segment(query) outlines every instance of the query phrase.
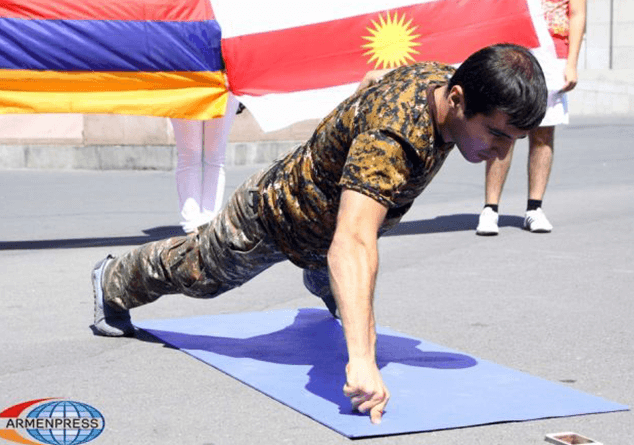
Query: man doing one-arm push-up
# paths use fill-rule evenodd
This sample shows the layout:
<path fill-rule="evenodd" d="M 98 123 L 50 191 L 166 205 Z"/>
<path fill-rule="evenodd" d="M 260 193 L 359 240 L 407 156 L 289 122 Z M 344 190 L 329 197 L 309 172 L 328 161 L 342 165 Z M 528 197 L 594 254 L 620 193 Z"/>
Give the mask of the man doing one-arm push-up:
<path fill-rule="evenodd" d="M 504 158 L 513 143 L 539 124 L 545 113 L 547 92 L 542 69 L 527 49 L 507 43 L 483 48 L 469 57 L 457 70 L 441 63 L 425 62 L 397 68 L 345 100 L 320 123 L 309 140 L 245 182 L 234 194 L 219 215 L 196 233 L 145 244 L 118 258 L 108 257 L 97 264 L 92 274 L 95 293 L 95 328 L 101 335 L 118 336 L 134 333 L 128 310 L 153 301 L 166 294 L 181 294 L 208 299 L 241 285 L 275 263 L 288 259 L 303 269 L 306 286 L 325 301 L 330 311 L 340 317 L 348 351 L 344 392 L 358 411 L 369 412 L 372 422 L 379 423 L 390 395 L 375 362 L 376 340 L 373 295 L 378 265 L 377 237 L 397 224 L 439 170 L 454 144 L 466 160 L 476 163 L 493 158 Z"/>

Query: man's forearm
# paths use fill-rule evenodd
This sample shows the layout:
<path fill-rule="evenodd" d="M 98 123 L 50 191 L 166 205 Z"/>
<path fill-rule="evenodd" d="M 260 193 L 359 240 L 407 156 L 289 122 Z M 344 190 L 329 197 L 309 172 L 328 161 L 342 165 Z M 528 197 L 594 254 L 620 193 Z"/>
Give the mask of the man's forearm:
<path fill-rule="evenodd" d="M 387 212 L 387 208 L 371 198 L 351 190 L 343 190 L 341 197 L 335 234 L 328 253 L 328 260 L 332 291 L 339 310 L 347 345 L 349 360 L 346 366 L 346 383 L 343 389 L 344 395 L 350 399 L 353 408 L 363 412 L 369 412 L 372 423 L 379 423 L 390 395 L 383 381 L 376 362 L 376 336 L 373 306 L 373 295 L 378 266 L 377 232 Z"/>
<path fill-rule="evenodd" d="M 580 49 L 586 25 L 586 0 L 571 0 L 570 4 L 571 12 L 569 20 L 569 52 L 567 62 L 571 67 L 577 67 Z"/>
<path fill-rule="evenodd" d="M 375 323 L 373 309 L 373 295 L 378 265 L 378 254 L 375 246 L 369 245 L 356 237 L 341 237 L 334 240 L 328 255 L 329 270 L 332 290 L 338 307 L 345 335 L 350 360 L 361 359 L 375 361 L 376 345 Z"/>

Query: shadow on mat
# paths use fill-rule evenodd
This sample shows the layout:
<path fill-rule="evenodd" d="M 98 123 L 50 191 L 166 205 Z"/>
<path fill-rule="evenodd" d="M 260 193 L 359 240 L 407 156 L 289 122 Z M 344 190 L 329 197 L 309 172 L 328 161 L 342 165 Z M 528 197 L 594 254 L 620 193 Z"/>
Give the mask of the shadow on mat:
<path fill-rule="evenodd" d="M 144 235 L 134 236 L 64 239 L 21 241 L 0 241 L 0 250 L 22 250 L 84 248 L 112 246 L 134 246 L 175 236 L 183 236 L 185 234 L 180 226 L 162 226 L 143 230 Z"/>
<path fill-rule="evenodd" d="M 341 393 L 345 382 L 344 368 L 347 361 L 346 344 L 340 324 L 326 310 L 307 308 L 301 309 L 291 325 L 279 331 L 246 339 L 200 335 L 194 335 L 175 332 L 145 329 L 146 332 L 156 337 L 167 346 L 187 350 L 205 351 L 233 358 L 247 358 L 259 361 L 287 365 L 308 365 L 312 366 L 308 373 L 309 381 L 305 387 L 308 391 L 339 406 L 340 414 L 361 415 L 352 411 L 349 400 Z M 391 363 L 395 363 L 418 367 L 441 369 L 461 369 L 475 366 L 478 362 L 470 356 L 455 353 L 422 351 L 416 348 L 421 341 L 378 333 L 377 342 L 377 363 L 380 369 Z M 137 337 L 143 341 L 157 342 L 141 333 Z M 284 376 L 272 375 L 268 378 L 277 383 Z M 253 365 L 247 362 L 246 366 L 252 369 Z M 262 380 L 268 377 L 263 373 Z"/>
<path fill-rule="evenodd" d="M 401 222 L 393 229 L 382 236 L 389 236 L 410 235 L 462 231 L 475 231 L 478 224 L 479 214 L 455 214 L 453 215 L 444 215 L 436 217 L 432 219 Z M 524 219 L 523 217 L 511 215 L 500 215 L 498 223 L 499 227 L 511 227 L 522 228 Z"/>

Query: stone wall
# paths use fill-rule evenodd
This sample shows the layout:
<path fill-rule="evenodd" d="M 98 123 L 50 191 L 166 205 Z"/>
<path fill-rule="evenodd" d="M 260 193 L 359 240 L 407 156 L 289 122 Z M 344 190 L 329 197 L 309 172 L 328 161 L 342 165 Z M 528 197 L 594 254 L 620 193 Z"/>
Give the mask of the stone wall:
<path fill-rule="evenodd" d="M 26 115 L 0 115 L 0 168 L 99 169 L 148 169 L 171 170 L 176 164 L 173 130 L 169 120 L 164 118 L 131 116 L 66 114 Z M 227 151 L 227 165 L 246 165 L 267 163 L 309 137 L 318 121 L 305 121 L 275 132 L 263 133 L 249 112 L 246 110 L 235 118 L 230 135 L 230 141 Z"/>
<path fill-rule="evenodd" d="M 634 69 L 634 3 L 630 0 L 587 0 L 587 25 L 584 46 L 580 55 L 580 68 L 592 70 L 605 69 L 623 70 Z"/>

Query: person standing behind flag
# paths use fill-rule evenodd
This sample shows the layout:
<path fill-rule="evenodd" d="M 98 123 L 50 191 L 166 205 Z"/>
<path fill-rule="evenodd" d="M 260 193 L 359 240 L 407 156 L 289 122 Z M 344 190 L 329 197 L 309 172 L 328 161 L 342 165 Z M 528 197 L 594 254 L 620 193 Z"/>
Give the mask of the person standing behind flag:
<path fill-rule="evenodd" d="M 186 233 L 193 233 L 201 226 L 212 220 L 221 209 L 225 185 L 225 154 L 230 130 L 240 102 L 230 92 L 224 117 L 204 121 L 172 118 L 171 121 L 173 126 L 177 149 L 177 164 L 175 172 L 180 213 L 183 218 L 181 225 Z"/>
<path fill-rule="evenodd" d="M 558 57 L 555 61 L 542 47 L 532 50 L 542 66 L 545 74 L 549 91 L 547 114 L 539 127 L 529 131 L 528 184 L 528 199 L 524 222 L 524 228 L 534 233 L 550 233 L 553 228 L 541 207 L 552 167 L 554 152 L 554 126 L 569 123 L 567 98 L 565 93 L 572 90 L 577 85 L 577 67 L 580 48 L 586 25 L 586 0 L 542 0 L 542 8 Z M 504 159 L 492 159 L 486 162 L 485 191 L 485 205 L 480 215 L 476 235 L 498 235 L 498 205 L 511 163 L 513 149 Z"/>

